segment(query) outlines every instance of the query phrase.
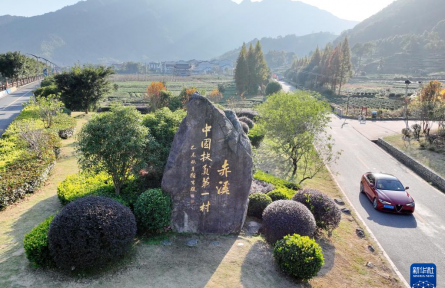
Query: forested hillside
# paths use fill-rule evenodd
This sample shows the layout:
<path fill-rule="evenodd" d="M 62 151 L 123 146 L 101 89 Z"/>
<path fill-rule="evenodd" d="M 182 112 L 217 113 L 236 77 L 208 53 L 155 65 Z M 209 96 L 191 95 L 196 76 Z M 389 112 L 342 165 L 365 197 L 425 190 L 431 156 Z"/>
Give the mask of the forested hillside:
<path fill-rule="evenodd" d="M 62 65 L 78 62 L 139 61 L 196 59 L 207 59 L 218 56 L 236 47 L 241 43 L 250 39 L 293 34 L 304 35 L 317 31 L 324 31 L 339 34 L 345 30 L 351 28 L 357 23 L 340 19 L 327 12 L 306 4 L 289 0 L 265 0 L 261 2 L 251 2 L 247 0 L 238 5 L 230 0 L 213 0 L 210 6 L 208 0 L 91 0 L 86 0 L 52 13 L 29 18 L 4 16 L 0 18 L 0 29 L 2 33 L 2 40 L 0 44 L 0 52 L 17 50 L 22 52 L 39 54 Z"/>
<path fill-rule="evenodd" d="M 286 63 L 292 63 L 295 57 L 302 57 L 307 55 L 314 51 L 316 47 L 323 47 L 328 43 L 336 39 L 337 36 L 330 33 L 322 32 L 320 33 L 316 33 L 303 36 L 289 35 L 282 37 L 273 38 L 271 37 L 265 37 L 259 40 L 260 41 L 269 66 L 273 68 L 278 67 Z M 226 60 L 235 61 L 240 53 L 241 47 L 224 54 L 217 59 L 222 60 Z M 255 39 L 245 44 L 248 46 L 256 43 L 259 39 Z"/>
<path fill-rule="evenodd" d="M 353 48 L 355 69 L 357 72 L 362 71 L 369 73 L 398 73 L 425 74 L 438 72 L 443 70 L 445 66 L 445 8 L 443 0 L 397 0 L 379 13 L 360 23 L 351 30 L 344 33 L 335 41 L 339 42 L 347 35 Z"/>

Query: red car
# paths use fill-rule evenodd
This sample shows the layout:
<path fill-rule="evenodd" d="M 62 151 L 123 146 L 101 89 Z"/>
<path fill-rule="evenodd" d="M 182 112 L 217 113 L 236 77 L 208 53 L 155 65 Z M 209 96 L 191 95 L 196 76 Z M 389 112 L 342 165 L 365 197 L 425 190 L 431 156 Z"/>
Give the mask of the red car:
<path fill-rule="evenodd" d="M 387 212 L 398 213 L 413 213 L 415 209 L 415 203 L 413 199 L 407 191 L 410 187 L 404 187 L 400 181 L 395 176 L 387 174 L 367 172 L 362 176 L 360 184 L 360 192 L 363 193 L 372 201 L 374 209 Z"/>

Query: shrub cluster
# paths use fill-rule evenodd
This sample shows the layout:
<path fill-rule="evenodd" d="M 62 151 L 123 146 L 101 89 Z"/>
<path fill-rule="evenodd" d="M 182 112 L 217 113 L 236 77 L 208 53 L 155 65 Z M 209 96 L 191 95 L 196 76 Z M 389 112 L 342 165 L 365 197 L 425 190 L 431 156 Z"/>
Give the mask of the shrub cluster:
<path fill-rule="evenodd" d="M 291 198 L 288 196 L 290 191 L 294 192 L 295 191 L 286 188 L 280 187 L 276 189 L 267 193 L 267 197 L 268 195 L 272 200 L 273 201 L 284 200 L 288 200 Z"/>
<path fill-rule="evenodd" d="M 261 193 L 265 194 L 275 189 L 275 187 L 273 184 L 262 181 L 255 179 L 253 179 L 250 191 L 250 194 L 255 193 Z"/>
<path fill-rule="evenodd" d="M 52 220 L 48 234 L 48 239 L 51 255 L 57 267 L 66 270 L 83 270 L 102 266 L 123 256 L 129 249 L 137 230 L 135 217 L 129 208 L 111 199 L 104 197 L 85 197 L 69 204 Z"/>
<path fill-rule="evenodd" d="M 260 170 L 257 170 L 254 175 L 254 179 L 260 180 L 265 182 L 270 183 L 276 186 L 276 188 L 281 187 L 291 189 L 296 191 L 300 189 L 299 185 L 282 179 L 272 175 Z"/>
<path fill-rule="evenodd" d="M 134 207 L 134 211 L 137 221 L 139 231 L 142 232 L 156 233 L 170 224 L 172 207 L 170 196 L 163 193 L 161 189 L 150 189 L 140 195 Z"/>
<path fill-rule="evenodd" d="M 32 229 L 29 233 L 25 235 L 24 242 L 24 247 L 26 256 L 28 260 L 38 266 L 43 267 L 50 267 L 54 266 L 54 262 L 51 257 L 49 248 L 48 239 L 48 233 L 51 223 L 55 216 L 50 216 L 43 222 L 36 227 Z"/>
<path fill-rule="evenodd" d="M 305 189 L 302 191 L 297 193 L 293 196 L 292 200 L 299 202 L 306 206 L 313 214 L 318 228 L 328 231 L 330 233 L 336 228 L 338 227 L 341 220 L 341 212 L 332 199 L 325 194 L 317 190 L 313 189 Z"/>
<path fill-rule="evenodd" d="M 0 140 L 0 209 L 24 197 L 25 193 L 32 193 L 45 181 L 48 174 L 51 169 L 56 158 L 55 152 L 60 148 L 60 139 L 53 131 L 44 128 L 44 124 L 39 114 L 38 108 L 34 105 L 27 105 L 22 111 L 5 131 Z"/>
<path fill-rule="evenodd" d="M 254 193 L 249 195 L 249 201 L 247 215 L 250 216 L 256 217 L 260 219 L 262 218 L 262 215 L 264 210 L 268 205 L 272 203 L 272 199 L 267 195 L 262 193 Z"/>
<path fill-rule="evenodd" d="M 73 136 L 74 134 L 75 129 L 76 125 L 76 120 L 68 115 L 68 114 L 63 113 L 58 115 L 54 118 L 53 127 L 53 129 L 58 133 L 59 137 L 63 139 L 67 139 Z"/>
<path fill-rule="evenodd" d="M 249 131 L 248 136 L 250 140 L 252 145 L 257 148 L 259 147 L 265 136 L 265 131 L 262 130 L 260 125 L 256 125 L 251 129 Z"/>
<path fill-rule="evenodd" d="M 285 236 L 291 234 L 298 234 L 304 236 L 308 236 L 312 237 L 316 229 L 316 225 L 314 217 L 310 211 L 303 204 L 290 200 L 278 200 L 267 206 L 263 213 L 263 230 L 266 239 L 269 243 L 273 244 L 277 241 L 282 239 Z"/>
<path fill-rule="evenodd" d="M 308 237 L 295 234 L 286 236 L 281 240 L 280 240 L 275 244 L 273 252 L 274 257 L 279 267 L 284 273 L 299 279 L 308 280 L 317 275 L 324 264 L 324 259 L 321 247 L 313 240 Z"/>
<path fill-rule="evenodd" d="M 62 205 L 65 205 L 78 199 L 88 196 L 104 196 L 113 199 L 126 206 L 132 207 L 136 201 L 140 193 L 141 188 L 138 180 L 133 178 L 127 181 L 119 195 L 116 195 L 115 190 L 111 176 L 104 172 L 97 174 L 87 173 L 86 172 L 68 176 L 65 180 L 61 182 L 57 188 L 58 197 Z"/>

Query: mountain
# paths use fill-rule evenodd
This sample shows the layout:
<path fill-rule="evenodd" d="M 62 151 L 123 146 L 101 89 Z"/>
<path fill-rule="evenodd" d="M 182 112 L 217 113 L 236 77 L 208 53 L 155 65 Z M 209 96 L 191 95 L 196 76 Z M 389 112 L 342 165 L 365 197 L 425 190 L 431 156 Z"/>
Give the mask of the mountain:
<path fill-rule="evenodd" d="M 16 17 L 6 16 L 0 17 L 0 29 L 2 33 L 2 39 L 8 41 L 0 41 L 0 52 L 14 50 L 41 55 L 60 65 L 68 65 L 77 62 L 142 61 L 176 60 L 197 58 L 206 59 L 218 56 L 249 39 L 265 37 L 275 37 L 288 34 L 305 35 L 317 31 L 325 31 L 337 34 L 354 26 L 355 22 L 340 19 L 327 12 L 301 2 L 286 0 L 264 0 L 260 2 L 243 1 L 240 5 L 228 0 L 87 0 L 51 13 L 33 17 Z"/>
<path fill-rule="evenodd" d="M 445 20 L 445 8 L 443 0 L 396 0 L 391 4 L 380 12 L 358 24 L 351 30 L 347 31 L 343 36 L 348 36 L 350 43 L 354 44 L 358 42 L 367 42 L 407 34 L 422 34 L 426 31 L 432 31 L 440 21 Z"/>
<path fill-rule="evenodd" d="M 364 56 L 364 60 L 357 52 L 354 58 L 362 59 L 357 62 L 363 64 L 355 69 L 369 73 L 425 75 L 429 73 L 443 72 L 445 65 L 445 9 L 444 0 L 397 0 L 380 12 L 360 23 L 350 30 L 344 32 L 334 43 L 339 43 L 344 37 L 348 37 L 352 48 L 357 44 L 370 44 L 373 48 L 370 54 Z"/>
<path fill-rule="evenodd" d="M 282 37 L 280 36 L 276 38 L 269 37 L 265 37 L 259 40 L 262 46 L 265 55 L 271 51 L 282 51 L 286 53 L 293 53 L 300 57 L 308 55 L 317 47 L 323 47 L 337 38 L 338 36 L 330 33 L 324 32 L 316 33 L 303 36 L 289 35 Z M 235 61 L 239 55 L 241 47 L 230 51 L 217 58 L 219 60 L 226 60 Z M 250 44 L 254 45 L 259 39 L 255 39 L 247 43 L 246 42 L 247 48 Z"/>

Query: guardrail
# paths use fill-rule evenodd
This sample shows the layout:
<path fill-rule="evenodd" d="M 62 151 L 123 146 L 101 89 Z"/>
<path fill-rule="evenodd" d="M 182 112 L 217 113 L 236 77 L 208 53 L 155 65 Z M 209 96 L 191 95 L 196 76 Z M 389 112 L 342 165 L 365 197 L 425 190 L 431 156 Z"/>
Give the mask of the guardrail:
<path fill-rule="evenodd" d="M 43 76 L 33 76 L 35 77 L 31 77 L 19 79 L 16 81 L 9 82 L 3 83 L 0 82 L 0 92 L 5 91 L 11 88 L 16 87 L 20 87 L 36 81 L 43 79 Z"/>
<path fill-rule="evenodd" d="M 412 170 L 426 181 L 431 183 L 445 193 L 445 178 L 439 175 L 434 171 L 420 163 L 402 151 L 380 138 L 379 138 L 376 143 L 378 145 L 403 164 Z"/>

